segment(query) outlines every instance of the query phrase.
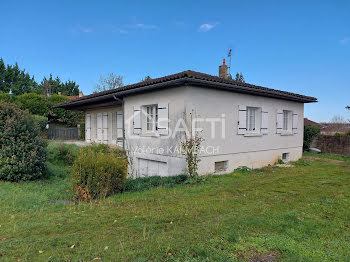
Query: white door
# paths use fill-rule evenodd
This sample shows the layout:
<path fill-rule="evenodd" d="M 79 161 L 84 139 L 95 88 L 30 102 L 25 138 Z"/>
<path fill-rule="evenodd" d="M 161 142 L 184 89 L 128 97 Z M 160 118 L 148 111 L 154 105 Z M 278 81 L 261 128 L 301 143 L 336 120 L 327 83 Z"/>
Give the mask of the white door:
<path fill-rule="evenodd" d="M 102 113 L 98 113 L 97 116 L 97 140 L 98 142 L 102 142 L 103 137 L 102 134 Z"/>
<path fill-rule="evenodd" d="M 103 115 L 103 143 L 107 144 L 108 142 L 108 112 L 104 112 Z"/>

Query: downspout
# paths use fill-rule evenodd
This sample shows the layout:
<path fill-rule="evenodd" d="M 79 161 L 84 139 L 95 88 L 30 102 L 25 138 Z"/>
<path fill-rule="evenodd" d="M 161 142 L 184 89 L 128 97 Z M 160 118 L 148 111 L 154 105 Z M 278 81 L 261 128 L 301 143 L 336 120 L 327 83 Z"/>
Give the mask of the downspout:
<path fill-rule="evenodd" d="M 124 118 L 125 120 L 124 113 L 124 100 L 116 97 L 114 94 L 113 97 L 116 101 L 121 102 L 122 106 L 122 121 L 123 137 L 123 149 L 125 149 L 125 128 L 124 124 L 125 126 L 124 121 L 125 123 Z"/>

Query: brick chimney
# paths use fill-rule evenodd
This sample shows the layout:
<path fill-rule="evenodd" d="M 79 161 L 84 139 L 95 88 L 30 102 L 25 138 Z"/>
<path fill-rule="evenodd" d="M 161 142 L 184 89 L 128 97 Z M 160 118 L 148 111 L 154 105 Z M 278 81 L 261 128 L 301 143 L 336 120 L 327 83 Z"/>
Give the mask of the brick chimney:
<path fill-rule="evenodd" d="M 222 78 L 227 79 L 227 74 L 228 68 L 226 64 L 225 63 L 225 59 L 223 59 L 223 63 L 220 67 L 219 65 L 219 77 Z"/>
<path fill-rule="evenodd" d="M 82 91 L 79 91 L 79 98 L 84 96 Z"/>

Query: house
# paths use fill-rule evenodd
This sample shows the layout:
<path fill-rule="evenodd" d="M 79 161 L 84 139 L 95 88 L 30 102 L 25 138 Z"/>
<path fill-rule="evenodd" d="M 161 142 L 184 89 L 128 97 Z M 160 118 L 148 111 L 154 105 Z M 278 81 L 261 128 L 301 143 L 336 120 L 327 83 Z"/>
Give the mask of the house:
<path fill-rule="evenodd" d="M 328 135 L 343 134 L 350 133 L 350 123 L 320 123 L 321 130 L 321 134 L 324 135 Z"/>
<path fill-rule="evenodd" d="M 321 127 L 321 124 L 318 123 L 314 121 L 307 119 L 309 118 L 304 118 L 304 126 L 314 126 Z"/>
<path fill-rule="evenodd" d="M 203 139 L 199 151 L 201 158 L 197 169 L 200 175 L 230 172 L 241 165 L 256 168 L 274 164 L 279 159 L 295 161 L 302 156 L 304 115 L 304 103 L 318 102 L 316 98 L 235 81 L 227 78 L 227 67 L 224 62 L 219 68 L 219 77 L 189 70 L 175 74 L 145 81 L 115 89 L 89 95 L 58 105 L 59 108 L 84 111 L 86 118 L 86 142 L 95 142 L 121 146 L 126 149 L 132 161 L 129 173 L 134 176 L 166 176 L 184 173 L 186 166 L 181 144 L 186 134 L 199 136 Z"/>

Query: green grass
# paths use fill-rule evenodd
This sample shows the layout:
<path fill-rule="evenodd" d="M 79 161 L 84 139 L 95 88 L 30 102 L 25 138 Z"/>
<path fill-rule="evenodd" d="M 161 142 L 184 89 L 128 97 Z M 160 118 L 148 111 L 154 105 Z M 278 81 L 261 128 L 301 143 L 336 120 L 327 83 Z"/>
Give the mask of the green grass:
<path fill-rule="evenodd" d="M 123 193 L 98 202 L 76 205 L 48 204 L 48 200 L 58 199 L 62 200 L 71 198 L 70 179 L 62 175 L 62 168 L 51 165 L 51 178 L 45 181 L 15 184 L 0 182 L 0 260 L 7 261 L 19 260 L 24 261 L 90 261 L 97 257 L 104 261 L 250 261 L 261 261 L 267 257 L 282 261 L 350 261 L 350 164 L 347 158 L 329 157 L 307 154 L 304 160 L 300 161 L 293 168 L 269 168 L 210 177 L 202 184 L 152 188 L 148 191 Z"/>

